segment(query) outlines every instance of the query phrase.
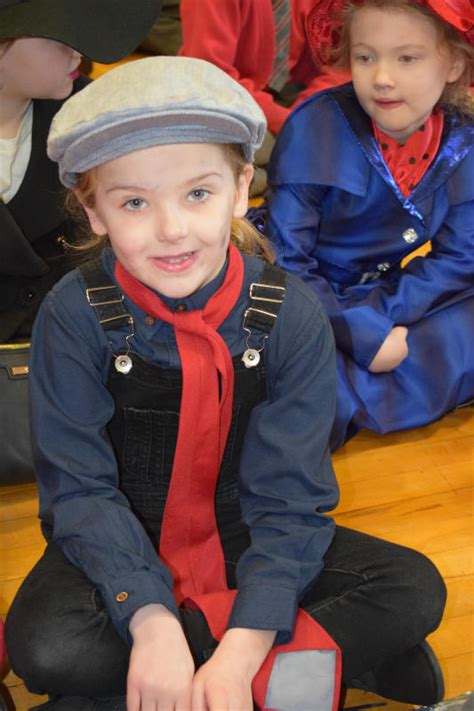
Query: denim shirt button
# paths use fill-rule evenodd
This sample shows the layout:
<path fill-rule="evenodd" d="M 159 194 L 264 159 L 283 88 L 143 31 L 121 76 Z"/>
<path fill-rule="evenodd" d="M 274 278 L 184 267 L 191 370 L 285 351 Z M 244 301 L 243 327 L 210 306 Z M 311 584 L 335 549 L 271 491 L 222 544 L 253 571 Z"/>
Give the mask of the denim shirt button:
<path fill-rule="evenodd" d="M 128 594 L 126 591 L 122 591 L 116 595 L 116 601 L 120 603 L 125 602 L 128 598 Z"/>
<path fill-rule="evenodd" d="M 153 317 L 148 315 L 145 319 L 145 321 L 148 326 L 152 326 L 153 325 L 155 320 L 154 319 Z"/>

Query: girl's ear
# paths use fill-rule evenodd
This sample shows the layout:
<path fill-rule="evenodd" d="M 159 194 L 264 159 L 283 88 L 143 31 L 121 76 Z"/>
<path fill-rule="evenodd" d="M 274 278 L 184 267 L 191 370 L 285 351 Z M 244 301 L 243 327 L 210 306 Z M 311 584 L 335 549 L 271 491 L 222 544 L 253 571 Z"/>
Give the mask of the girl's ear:
<path fill-rule="evenodd" d="M 448 74 L 447 83 L 453 83 L 459 79 L 463 73 L 465 69 L 466 65 L 466 61 L 464 57 L 459 53 L 455 53 L 457 54 L 453 54 L 452 59 L 451 68 Z"/>
<path fill-rule="evenodd" d="M 102 236 L 107 234 L 107 230 L 104 224 L 98 215 L 96 209 L 87 205 L 84 201 L 82 194 L 77 190 L 73 190 L 74 193 L 78 201 L 79 201 L 87 215 L 92 230 L 97 236 Z"/>
<path fill-rule="evenodd" d="M 248 210 L 249 190 L 254 173 L 254 168 L 252 164 L 247 163 L 239 177 L 236 188 L 236 194 L 233 213 L 233 218 L 241 218 L 245 216 Z"/>

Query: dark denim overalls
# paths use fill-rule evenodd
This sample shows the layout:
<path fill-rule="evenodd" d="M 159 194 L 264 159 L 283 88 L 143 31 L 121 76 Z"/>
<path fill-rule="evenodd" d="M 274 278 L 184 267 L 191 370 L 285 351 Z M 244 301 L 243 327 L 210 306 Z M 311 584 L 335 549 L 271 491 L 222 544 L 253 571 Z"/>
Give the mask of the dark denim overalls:
<path fill-rule="evenodd" d="M 110 365 L 107 386 L 116 404 L 115 416 L 107 427 L 118 464 L 121 490 L 125 493 L 133 510 L 158 550 L 162 520 L 172 471 L 178 431 L 182 384 L 182 370 L 166 368 L 147 362 L 132 350 L 129 355 L 133 364 L 131 370 L 125 374 L 116 369 L 114 359 Z M 240 458 L 251 410 L 266 397 L 266 379 L 264 359 L 260 359 L 256 366 L 248 367 L 242 361 L 242 355 L 233 358 L 234 372 L 234 392 L 231 424 L 217 484 L 215 500 L 215 512 L 225 560 L 229 587 L 235 587 L 234 565 L 249 543 L 248 529 L 242 520 L 239 498 L 238 474 Z M 251 285 L 250 304 L 244 316 L 244 326 L 267 335 L 273 326 L 284 298 L 286 275 L 280 268 L 265 264 L 258 285 Z M 88 287 L 87 295 L 99 321 L 105 330 L 119 326 L 131 319 L 124 307 L 121 292 L 111 281 L 98 259 L 80 267 Z"/>

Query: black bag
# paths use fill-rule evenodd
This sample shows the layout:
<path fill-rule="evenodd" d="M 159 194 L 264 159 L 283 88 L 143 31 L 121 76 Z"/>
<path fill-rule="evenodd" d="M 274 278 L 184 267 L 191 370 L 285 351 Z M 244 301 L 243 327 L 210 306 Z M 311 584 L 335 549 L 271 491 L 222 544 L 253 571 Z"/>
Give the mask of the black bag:
<path fill-rule="evenodd" d="M 29 343 L 18 344 L 0 344 L 0 485 L 22 483 L 34 481 L 35 477 L 31 450 L 29 425 L 28 390 L 28 377 Z"/>

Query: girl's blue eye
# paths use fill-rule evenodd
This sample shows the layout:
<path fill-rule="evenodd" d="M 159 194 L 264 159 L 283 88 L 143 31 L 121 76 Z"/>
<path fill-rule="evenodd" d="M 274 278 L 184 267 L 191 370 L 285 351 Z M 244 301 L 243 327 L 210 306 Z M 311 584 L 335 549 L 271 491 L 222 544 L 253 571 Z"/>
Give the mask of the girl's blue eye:
<path fill-rule="evenodd" d="M 205 200 L 209 194 L 209 191 L 202 189 L 194 189 L 189 193 L 189 197 L 190 201 L 195 202 L 199 202 Z"/>
<path fill-rule="evenodd" d="M 130 210 L 135 211 L 139 210 L 143 208 L 145 204 L 143 200 L 139 198 L 134 198 L 130 200 L 128 200 L 125 204 L 126 208 Z"/>

